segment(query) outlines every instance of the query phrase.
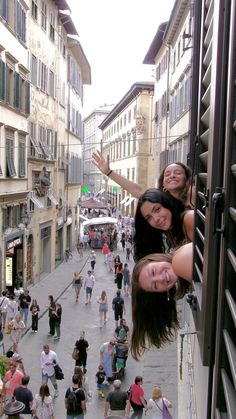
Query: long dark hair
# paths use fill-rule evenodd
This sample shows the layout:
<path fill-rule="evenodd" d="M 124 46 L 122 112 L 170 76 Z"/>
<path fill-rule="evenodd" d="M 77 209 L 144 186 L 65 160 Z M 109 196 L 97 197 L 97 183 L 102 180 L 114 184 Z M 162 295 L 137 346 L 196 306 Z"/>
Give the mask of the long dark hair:
<path fill-rule="evenodd" d="M 135 217 L 134 253 L 134 260 L 137 261 L 141 258 L 151 253 L 165 253 L 165 248 L 163 240 L 163 231 L 150 226 L 141 213 L 141 208 L 144 202 L 159 203 L 164 207 L 170 210 L 172 214 L 172 229 L 165 233 L 167 237 L 169 247 L 175 247 L 184 241 L 185 237 L 182 224 L 181 214 L 184 212 L 185 208 L 182 202 L 163 191 L 155 188 L 151 188 L 146 190 L 141 196 L 138 201 Z"/>
<path fill-rule="evenodd" d="M 132 316 L 133 328 L 131 338 L 131 352 L 133 357 L 137 360 L 144 352 L 148 348 L 152 346 L 159 348 L 172 341 L 176 338 L 177 331 L 180 327 L 176 307 L 176 300 L 183 297 L 187 291 L 191 286 L 188 282 L 181 278 L 179 278 L 175 286 L 170 289 L 168 294 L 165 292 L 161 293 L 157 292 L 145 292 L 140 286 L 139 281 L 140 271 L 151 261 L 165 261 L 171 263 L 172 256 L 168 254 L 156 254 L 149 255 L 139 261 L 135 266 L 133 270 L 132 281 Z"/>
<path fill-rule="evenodd" d="M 186 179 L 186 183 L 182 190 L 179 193 L 179 199 L 185 206 L 187 201 L 189 189 L 191 182 L 192 172 L 190 168 L 181 162 L 172 162 L 174 163 L 170 163 L 165 166 L 160 175 L 158 181 L 158 188 L 162 190 L 163 190 L 164 186 L 163 188 L 164 174 L 166 169 L 172 164 L 178 165 L 179 166 L 183 168 L 185 173 Z"/>

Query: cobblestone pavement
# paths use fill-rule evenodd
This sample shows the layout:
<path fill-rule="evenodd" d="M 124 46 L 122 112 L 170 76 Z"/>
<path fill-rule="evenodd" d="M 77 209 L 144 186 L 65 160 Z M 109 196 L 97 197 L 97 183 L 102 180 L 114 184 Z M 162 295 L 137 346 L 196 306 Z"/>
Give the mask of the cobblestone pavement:
<path fill-rule="evenodd" d="M 85 293 L 82 289 L 79 302 L 75 302 L 74 291 L 71 284 L 74 271 L 82 270 L 84 276 L 90 267 L 87 257 L 89 252 L 87 249 L 81 261 L 78 254 L 74 252 L 73 260 L 66 263 L 64 262 L 52 273 L 44 276 L 37 284 L 29 288 L 31 297 L 37 299 L 40 307 L 41 317 L 39 321 L 39 333 L 32 333 L 30 328 L 20 341 L 20 350 L 27 373 L 31 376 L 29 387 L 34 393 L 38 392 L 41 382 L 41 375 L 39 359 L 43 344 L 48 342 L 51 349 L 56 351 L 61 366 L 65 375 L 65 379 L 59 382 L 59 397 L 55 399 L 55 419 L 65 419 L 64 397 L 66 389 L 70 386 L 74 363 L 71 356 L 72 350 L 81 330 L 85 330 L 87 339 L 90 345 L 88 356 L 87 374 L 93 397 L 87 404 L 87 419 L 98 419 L 103 418 L 103 400 L 98 399 L 96 391 L 95 376 L 99 362 L 99 348 L 103 342 L 108 341 L 114 333 L 115 325 L 111 304 L 112 299 L 116 292 L 116 287 L 113 274 L 108 272 L 100 250 L 96 250 L 97 258 L 95 269 L 96 284 L 95 285 L 91 305 L 85 305 Z M 123 389 L 127 390 L 136 375 L 142 375 L 144 379 L 145 398 L 149 399 L 154 384 L 160 385 L 164 393 L 173 405 L 172 414 L 174 419 L 177 419 L 177 357 L 176 342 L 163 349 L 148 351 L 139 362 L 134 361 L 130 354 L 128 359 L 125 374 L 122 385 Z M 62 304 L 63 311 L 61 329 L 61 340 L 55 341 L 48 337 L 48 316 L 46 306 L 50 293 Z M 109 307 L 108 322 L 101 330 L 99 324 L 97 299 L 103 289 L 107 291 Z M 127 323 L 131 327 L 130 297 L 125 297 Z M 11 345 L 9 336 L 4 336 L 5 349 L 7 350 Z M 120 254 L 122 262 L 125 262 L 125 254 L 119 249 L 116 253 Z M 129 266 L 132 270 L 133 261 L 129 261 Z M 29 314 L 28 327 L 32 318 Z M 113 387 L 107 387 L 106 392 L 110 391 Z M 53 390 L 50 382 L 50 390 Z"/>

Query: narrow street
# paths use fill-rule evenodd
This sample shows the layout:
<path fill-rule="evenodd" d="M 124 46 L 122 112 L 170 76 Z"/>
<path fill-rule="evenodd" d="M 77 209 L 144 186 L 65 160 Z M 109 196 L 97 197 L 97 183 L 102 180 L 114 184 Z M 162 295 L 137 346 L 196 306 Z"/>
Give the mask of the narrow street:
<path fill-rule="evenodd" d="M 55 419 L 61 419 L 65 417 L 64 399 L 65 391 L 71 384 L 71 378 L 73 374 L 74 362 L 71 356 L 75 341 L 79 336 L 81 330 L 85 331 L 90 347 L 88 353 L 87 374 L 93 397 L 87 404 L 87 419 L 103 418 L 103 400 L 98 399 L 96 390 L 95 377 L 99 362 L 99 349 L 102 343 L 108 341 L 113 335 L 115 327 L 114 315 L 111 306 L 111 302 L 116 292 L 116 287 L 113 274 L 108 272 L 107 267 L 104 263 L 101 250 L 96 250 L 97 260 L 95 268 L 95 276 L 96 280 L 91 305 L 85 305 L 85 293 L 82 288 L 79 303 L 75 302 L 74 290 L 71 285 L 73 272 L 81 270 L 84 276 L 90 267 L 89 261 L 85 262 L 89 253 L 88 249 L 84 255 L 83 260 L 79 260 L 79 255 L 75 253 L 73 259 L 67 263 L 62 263 L 53 273 L 46 276 L 37 284 L 29 289 L 31 297 L 37 299 L 40 306 L 41 314 L 46 313 L 40 318 L 38 334 L 27 331 L 20 343 L 20 350 L 27 373 L 31 376 L 29 387 L 35 394 L 39 389 L 41 381 L 41 373 L 39 359 L 43 344 L 48 343 L 51 349 L 56 351 L 61 366 L 65 375 L 65 380 L 58 381 L 59 389 L 59 397 L 55 399 Z M 175 419 L 177 418 L 177 363 L 176 342 L 161 350 L 148 352 L 139 363 L 135 361 L 129 355 L 122 387 L 125 391 L 133 381 L 136 375 L 143 375 L 146 400 L 151 396 L 152 387 L 155 383 L 161 385 L 164 393 L 173 404 L 172 414 Z M 61 331 L 61 338 L 58 342 L 48 336 L 48 315 L 45 308 L 50 294 L 60 301 L 63 309 Z M 101 330 L 99 326 L 98 305 L 96 301 L 103 289 L 107 291 L 109 307 L 108 322 Z M 124 297 L 125 301 L 127 325 L 131 326 L 130 297 Z M 125 263 L 125 255 L 120 248 L 116 253 L 120 254 L 121 261 Z M 6 351 L 11 345 L 7 335 L 4 339 Z M 129 266 L 132 270 L 133 261 L 129 261 Z M 49 382 L 50 390 L 54 393 L 51 383 Z M 107 386 L 106 392 L 110 391 L 112 387 Z M 28 327 L 31 322 L 31 316 L 29 315 Z"/>

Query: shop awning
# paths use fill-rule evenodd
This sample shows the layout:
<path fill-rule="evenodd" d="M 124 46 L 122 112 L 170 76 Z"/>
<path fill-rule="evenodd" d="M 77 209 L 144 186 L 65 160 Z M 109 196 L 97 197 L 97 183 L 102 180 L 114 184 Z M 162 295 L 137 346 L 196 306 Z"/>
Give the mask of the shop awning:
<path fill-rule="evenodd" d="M 48 197 L 54 205 L 59 205 L 59 203 L 55 197 L 54 197 L 52 193 L 49 192 L 47 195 Z"/>
<path fill-rule="evenodd" d="M 44 204 L 34 195 L 30 195 L 30 199 L 34 204 L 37 208 L 42 209 L 44 208 Z"/>

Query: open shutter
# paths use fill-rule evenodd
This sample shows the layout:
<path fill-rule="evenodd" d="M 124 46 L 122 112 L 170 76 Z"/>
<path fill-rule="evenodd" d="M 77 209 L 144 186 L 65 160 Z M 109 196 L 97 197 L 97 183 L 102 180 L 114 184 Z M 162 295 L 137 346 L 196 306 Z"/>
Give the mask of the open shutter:
<path fill-rule="evenodd" d="M 16 176 L 16 172 L 14 162 L 14 135 L 13 133 L 13 138 L 6 138 L 6 159 L 7 169 L 7 173 L 9 177 L 13 177 Z M 12 134 L 8 134 L 9 136 Z"/>
<path fill-rule="evenodd" d="M 26 115 L 29 115 L 30 113 L 30 83 L 27 81 L 25 81 L 25 111 Z"/>
<path fill-rule="evenodd" d="M 20 141 L 19 144 L 19 177 L 25 177 L 26 172 L 25 161 L 25 143 L 24 141 Z"/>
<path fill-rule="evenodd" d="M 6 97 L 6 65 L 0 58 L 0 100 L 1 100 L 5 101 Z"/>
<path fill-rule="evenodd" d="M 18 109 L 20 108 L 20 76 L 16 71 L 14 74 L 14 107 Z"/>

